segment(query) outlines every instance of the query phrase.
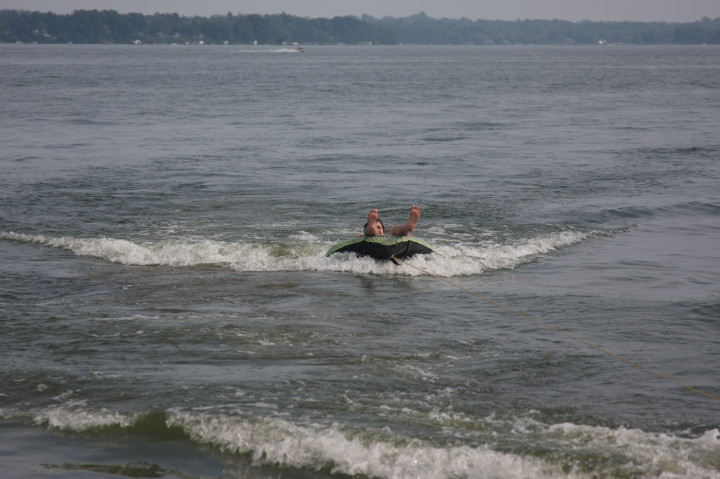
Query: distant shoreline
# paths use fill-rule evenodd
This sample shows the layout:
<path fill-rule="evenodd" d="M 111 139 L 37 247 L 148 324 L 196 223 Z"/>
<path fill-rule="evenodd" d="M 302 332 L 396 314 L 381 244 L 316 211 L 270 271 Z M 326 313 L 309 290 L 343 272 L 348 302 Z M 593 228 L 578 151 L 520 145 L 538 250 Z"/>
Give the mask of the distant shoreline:
<path fill-rule="evenodd" d="M 598 44 L 720 44 L 720 18 L 706 18 L 690 23 L 585 21 L 575 22 L 560 20 L 504 20 L 434 19 L 422 13 L 406 17 L 387 17 L 380 19 L 368 15 L 327 18 L 306 18 L 283 14 L 266 15 L 252 14 L 185 17 L 175 13 L 145 15 L 138 13 L 121 14 L 113 10 L 77 10 L 70 14 L 17 10 L 0 10 L 0 43 L 153 44 L 328 45 L 583 45 Z"/>
<path fill-rule="evenodd" d="M 592 44 L 506 44 L 497 45 L 421 44 L 376 44 L 372 45 L 358 44 L 302 44 L 303 50 L 308 51 L 319 47 L 331 49 L 336 48 L 421 48 L 425 49 L 460 48 L 475 48 L 502 49 L 543 47 L 548 48 L 601 48 L 605 46 L 615 48 L 625 47 L 629 48 L 638 47 L 693 48 L 718 47 L 718 44 L 621 44 L 606 43 L 598 45 Z M 23 46 L 43 46 L 60 47 L 64 46 L 97 47 L 165 47 L 169 48 L 180 47 L 195 47 L 242 48 L 249 53 L 278 50 L 290 52 L 296 49 L 295 46 L 284 44 L 265 44 L 251 45 L 247 44 L 179 43 L 143 43 L 139 44 L 121 43 L 49 43 L 27 42 L 0 42 L 0 47 Z"/>

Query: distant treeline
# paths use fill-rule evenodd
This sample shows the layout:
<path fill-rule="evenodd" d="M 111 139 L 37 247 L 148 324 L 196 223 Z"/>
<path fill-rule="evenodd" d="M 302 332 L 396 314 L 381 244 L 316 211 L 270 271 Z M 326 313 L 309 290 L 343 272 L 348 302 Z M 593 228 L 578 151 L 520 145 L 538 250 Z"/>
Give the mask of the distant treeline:
<path fill-rule="evenodd" d="M 283 14 L 268 15 L 250 14 L 231 14 L 208 17 L 187 17 L 169 13 L 148 15 L 136 13 L 122 14 L 112 10 L 77 10 L 70 14 L 60 14 L 0 9 L 0 42 L 75 43 L 138 43 L 275 44 L 301 43 L 306 44 L 466 44 L 484 45 L 501 44 L 583 44 L 608 43 L 643 44 L 720 44 L 720 18 L 706 18 L 690 23 L 642 22 L 573 22 L 558 20 L 518 20 L 514 21 L 432 18 L 423 13 L 401 18 L 387 17 L 380 19 L 365 15 L 361 17 L 305 18 Z"/>

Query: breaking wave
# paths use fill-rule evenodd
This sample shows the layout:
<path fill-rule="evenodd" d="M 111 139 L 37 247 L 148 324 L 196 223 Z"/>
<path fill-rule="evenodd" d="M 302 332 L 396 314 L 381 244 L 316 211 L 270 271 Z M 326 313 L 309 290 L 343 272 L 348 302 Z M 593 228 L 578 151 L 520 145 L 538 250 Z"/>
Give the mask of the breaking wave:
<path fill-rule="evenodd" d="M 654 433 L 622 427 L 615 428 L 567 423 L 548 425 L 526 418 L 499 419 L 491 416 L 464 427 L 473 429 L 497 431 L 488 442 L 472 445 L 441 444 L 402 436 L 387 429 L 357 430 L 341 424 L 295 423 L 279 418 L 250 417 L 176 410 L 161 412 L 126 414 L 106 410 L 94 411 L 74 406 L 56 406 L 37 412 L 34 419 L 36 425 L 63 432 L 91 434 L 108 434 L 114 430 L 119 434 L 142 434 L 158 438 L 183 437 L 203 446 L 209 446 L 228 454 L 250 457 L 253 465 L 305 469 L 365 477 L 394 478 L 513 478 L 522 477 L 545 478 L 626 477 L 720 478 L 720 431 L 712 429 L 687 437 L 665 433 Z M 500 445 L 507 434 L 513 435 L 514 447 L 505 449 Z"/>
<path fill-rule="evenodd" d="M 32 235 L 2 232 L 0 239 L 23 243 L 33 243 L 68 250 L 79 256 L 95 258 L 124 265 L 169 266 L 179 267 L 205 265 L 221 265 L 242 272 L 285 271 L 329 271 L 379 274 L 423 274 L 419 269 L 398 267 L 389 262 L 380 262 L 367 258 L 359 258 L 352 254 L 337 254 L 325 258 L 325 252 L 334 243 L 308 234 L 285 242 L 228 242 L 212 240 L 175 239 L 153 242 L 108 238 L 81 238 L 60 236 Z M 431 244 L 435 244 L 436 254 L 412 257 L 413 264 L 432 274 L 446 277 L 479 274 L 504 269 L 511 269 L 539 259 L 554 251 L 605 234 L 598 231 L 586 231 L 568 230 L 509 241 L 505 243 L 468 243 L 427 239 Z"/>

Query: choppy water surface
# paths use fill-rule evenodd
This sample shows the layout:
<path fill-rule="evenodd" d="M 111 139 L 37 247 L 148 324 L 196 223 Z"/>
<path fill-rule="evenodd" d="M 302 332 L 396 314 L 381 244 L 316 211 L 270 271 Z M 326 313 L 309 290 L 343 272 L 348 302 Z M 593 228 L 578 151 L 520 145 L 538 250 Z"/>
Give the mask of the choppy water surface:
<path fill-rule="evenodd" d="M 306 54 L 278 47 L 94 46 L 0 45 L 0 367 L 0 448 L 5 470 L 13 477 L 371 477 L 391 478 L 720 477 L 720 349 L 720 189 L 720 49 L 711 47 L 311 47 Z M 438 250 L 400 266 L 347 255 L 323 256 L 332 244 L 358 234 L 369 208 L 379 208 L 386 225 L 402 222 L 413 203 L 424 212 L 416 233 Z M 528 316 L 704 392 L 710 399 L 536 324 Z"/>

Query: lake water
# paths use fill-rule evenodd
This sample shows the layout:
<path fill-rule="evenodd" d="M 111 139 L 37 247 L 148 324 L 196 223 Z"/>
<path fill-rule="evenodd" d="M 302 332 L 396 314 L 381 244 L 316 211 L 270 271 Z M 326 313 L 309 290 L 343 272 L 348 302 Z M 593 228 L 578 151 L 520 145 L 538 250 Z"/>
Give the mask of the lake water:
<path fill-rule="evenodd" d="M 720 50 L 717 46 L 453 47 L 310 47 L 304 54 L 287 47 L 0 45 L 0 461 L 6 477 L 346 478 L 719 478 L 720 468 Z M 403 222 L 412 203 L 423 209 L 415 234 L 437 250 L 399 265 L 344 254 L 324 257 L 329 246 L 359 234 L 369 208 L 379 208 L 386 226 Z"/>

